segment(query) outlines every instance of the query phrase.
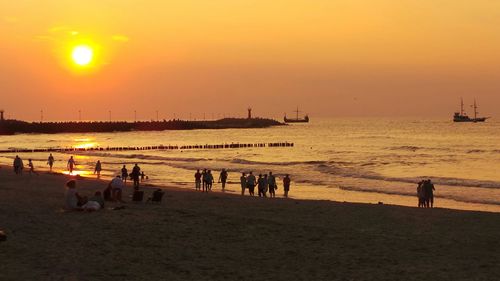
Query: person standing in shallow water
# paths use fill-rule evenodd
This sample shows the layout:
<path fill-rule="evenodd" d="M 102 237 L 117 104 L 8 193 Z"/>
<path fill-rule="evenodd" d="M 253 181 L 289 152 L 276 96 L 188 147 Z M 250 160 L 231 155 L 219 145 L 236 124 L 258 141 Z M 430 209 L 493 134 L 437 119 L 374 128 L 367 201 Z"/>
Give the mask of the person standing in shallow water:
<path fill-rule="evenodd" d="M 94 174 L 97 174 L 97 178 L 100 178 L 100 173 L 102 169 L 102 166 L 100 160 L 98 160 L 95 166 Z"/>
<path fill-rule="evenodd" d="M 267 181 L 267 175 L 262 176 L 262 174 L 259 174 L 258 179 L 258 196 L 261 197 L 266 197 L 266 190 L 268 182 Z"/>
<path fill-rule="evenodd" d="M 222 183 L 222 191 L 225 191 L 225 187 L 228 176 L 228 174 L 226 170 L 225 169 L 221 169 L 223 170 L 220 173 L 220 174 L 218 182 L 221 183 Z"/>
<path fill-rule="evenodd" d="M 208 185 L 207 189 L 211 191 L 212 190 L 212 186 L 214 182 L 214 178 L 211 172 L 211 170 L 208 170 L 207 173 Z"/>
<path fill-rule="evenodd" d="M 70 174 L 72 174 L 75 166 L 76 166 L 75 160 L 74 159 L 72 155 L 68 161 L 67 166 L 69 173 Z"/>
<path fill-rule="evenodd" d="M 434 198 L 433 193 L 435 190 L 435 188 L 433 184 L 430 179 L 427 179 L 424 184 L 423 186 L 425 197 L 425 206 L 428 208 L 433 208 Z"/>
<path fill-rule="evenodd" d="M 421 206 L 422 208 L 425 207 L 425 195 L 423 186 L 424 184 L 424 180 L 423 180 L 419 182 L 417 188 L 418 205 L 419 209 Z"/>
<path fill-rule="evenodd" d="M 245 172 L 244 174 L 243 172 L 241 178 L 240 176 L 241 190 L 241 195 L 243 196 L 245 192 L 245 190 L 247 186 L 247 180 Z"/>
<path fill-rule="evenodd" d="M 272 172 L 269 172 L 268 180 L 269 192 L 271 198 L 274 198 L 275 196 L 275 191 L 277 188 L 276 179 Z"/>
<path fill-rule="evenodd" d="M 34 174 L 39 175 L 37 174 L 39 173 L 35 172 L 34 168 L 34 165 L 31 158 L 30 160 L 29 158 L 28 162 L 29 172 L 30 176 L 32 174 Z"/>
<path fill-rule="evenodd" d="M 125 164 L 124 166 L 123 164 L 123 166 L 121 170 L 121 178 L 124 184 L 125 186 L 126 184 L 126 182 L 129 175 L 128 176 L 128 171 Z"/>
<path fill-rule="evenodd" d="M 288 193 L 290 189 L 290 186 L 291 180 L 288 174 L 286 174 L 286 175 L 283 179 L 284 195 L 285 198 L 288 198 Z"/>
<path fill-rule="evenodd" d="M 49 166 L 49 171 L 52 172 L 53 165 L 55 161 L 54 157 L 53 156 L 51 152 L 48 158 L 47 163 Z"/>
<path fill-rule="evenodd" d="M 204 168 L 201 174 L 202 182 L 202 191 L 208 191 L 207 188 L 207 170 L 205 169 Z"/>
<path fill-rule="evenodd" d="M 137 163 L 134 166 L 131 174 L 134 182 L 134 187 L 137 191 L 139 189 L 140 175 L 141 173 L 140 168 Z"/>
<path fill-rule="evenodd" d="M 252 172 L 250 172 L 247 178 L 247 187 L 251 196 L 254 196 L 254 190 L 256 183 L 256 179 Z"/>
<path fill-rule="evenodd" d="M 195 183 L 195 188 L 196 190 L 200 190 L 201 186 L 201 181 L 202 173 L 201 175 L 199 168 L 195 174 L 194 173 Z"/>
<path fill-rule="evenodd" d="M 23 171 L 24 165 L 22 160 L 17 154 L 13 162 L 14 172 L 17 174 L 22 174 L 22 169 Z"/>

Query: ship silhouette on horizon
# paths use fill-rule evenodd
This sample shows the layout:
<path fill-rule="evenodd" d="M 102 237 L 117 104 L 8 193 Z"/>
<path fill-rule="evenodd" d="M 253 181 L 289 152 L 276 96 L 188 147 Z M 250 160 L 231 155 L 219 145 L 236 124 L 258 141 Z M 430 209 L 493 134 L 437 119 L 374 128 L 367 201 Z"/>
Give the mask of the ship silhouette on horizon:
<path fill-rule="evenodd" d="M 309 122 L 309 118 L 307 114 L 302 118 L 299 118 L 299 111 L 300 113 L 298 106 L 297 108 L 294 112 L 296 113 L 296 117 L 294 118 L 287 118 L 286 114 L 285 112 L 284 118 L 284 122 L 287 123 L 307 123 Z"/>
<path fill-rule="evenodd" d="M 475 98 L 474 100 L 474 104 L 470 107 L 473 107 L 474 111 L 474 116 L 473 118 L 469 117 L 465 111 L 464 112 L 464 107 L 463 98 L 461 98 L 461 103 L 460 112 L 455 112 L 453 117 L 453 121 L 456 122 L 474 122 L 472 123 L 481 122 L 485 122 L 485 120 L 491 117 L 479 117 L 477 116 L 479 112 L 477 110 L 478 107 Z"/>

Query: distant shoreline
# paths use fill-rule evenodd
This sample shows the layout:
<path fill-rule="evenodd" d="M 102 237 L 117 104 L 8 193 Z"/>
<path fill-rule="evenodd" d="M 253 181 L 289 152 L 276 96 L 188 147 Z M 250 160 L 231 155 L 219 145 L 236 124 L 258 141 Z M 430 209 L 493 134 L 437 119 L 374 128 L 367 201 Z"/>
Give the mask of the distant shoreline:
<path fill-rule="evenodd" d="M 224 118 L 224 119 L 205 121 L 190 121 L 177 119 L 157 121 L 139 121 L 135 122 L 119 121 L 91 121 L 77 122 L 73 121 L 69 122 L 29 122 L 18 120 L 0 120 L 0 135 L 9 135 L 27 133 L 44 133 L 48 134 L 67 133 L 85 133 L 108 132 L 152 131 L 177 130 L 210 129 L 235 129 L 258 128 L 266 128 L 274 126 L 284 126 L 285 124 L 273 119 L 263 118 Z"/>

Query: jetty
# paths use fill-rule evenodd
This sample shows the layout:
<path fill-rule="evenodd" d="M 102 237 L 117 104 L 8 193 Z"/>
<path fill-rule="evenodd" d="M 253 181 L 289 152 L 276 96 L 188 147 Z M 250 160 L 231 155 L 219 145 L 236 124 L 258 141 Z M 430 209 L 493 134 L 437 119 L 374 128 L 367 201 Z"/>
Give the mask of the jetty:
<path fill-rule="evenodd" d="M 135 122 L 119 121 L 114 122 L 110 121 L 61 122 L 29 122 L 17 120 L 6 119 L 0 118 L 0 135 L 9 135 L 27 133 L 43 133 L 47 134 L 66 133 L 81 133 L 106 132 L 152 131 L 177 130 L 212 129 L 249 128 L 265 128 L 273 126 L 287 125 L 272 119 L 262 118 L 226 118 L 217 120 L 201 121 L 190 121 L 177 119 L 157 121 L 139 121 Z"/>
<path fill-rule="evenodd" d="M 165 145 L 143 146 L 100 147 L 89 147 L 85 148 L 73 147 L 67 147 L 63 148 L 59 147 L 53 148 L 12 148 L 0 150 L 0 153 L 22 153 L 57 152 L 80 152 L 103 151 L 130 151 L 134 150 L 138 151 L 151 150 L 196 150 L 219 149 L 255 148 L 263 148 L 267 147 L 271 148 L 286 147 L 294 147 L 294 142 L 275 142 L 273 143 L 235 143 L 192 145 Z"/>

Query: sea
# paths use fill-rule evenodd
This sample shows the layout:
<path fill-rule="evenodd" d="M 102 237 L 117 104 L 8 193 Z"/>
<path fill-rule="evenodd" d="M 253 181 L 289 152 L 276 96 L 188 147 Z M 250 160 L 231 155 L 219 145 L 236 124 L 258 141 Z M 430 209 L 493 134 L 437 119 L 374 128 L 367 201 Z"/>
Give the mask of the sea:
<path fill-rule="evenodd" d="M 431 178 L 435 186 L 435 207 L 455 209 L 500 212 L 500 122 L 492 120 L 482 123 L 453 123 L 449 119 L 431 120 L 412 119 L 328 118 L 322 119 L 312 119 L 310 123 L 254 129 L 180 130 L 153 132 L 75 133 L 67 134 L 21 134 L 10 136 L 0 136 L 0 149 L 75 148 L 174 145 L 201 145 L 243 143 L 267 143 L 286 142 L 293 143 L 294 147 L 262 147 L 223 149 L 102 151 L 88 151 L 53 153 L 56 160 L 54 167 L 56 171 L 66 173 L 66 164 L 70 156 L 74 156 L 77 164 L 76 174 L 86 177 L 94 177 L 93 172 L 96 160 L 102 161 L 102 178 L 109 179 L 118 174 L 124 164 L 130 172 L 136 162 L 147 175 L 144 185 L 167 186 L 194 189 L 194 174 L 197 169 L 212 169 L 216 181 L 222 168 L 229 171 L 229 183 L 225 192 L 240 194 L 239 178 L 242 172 L 252 172 L 257 175 L 272 172 L 277 175 L 279 183 L 285 174 L 289 174 L 292 180 L 290 197 L 298 199 L 325 200 L 347 202 L 417 206 L 416 189 L 418 181 Z M 13 158 L 18 154 L 27 165 L 27 159 L 32 159 L 37 171 L 46 171 L 48 153 L 16 153 L 0 153 L 0 164 L 12 165 Z M 214 192 L 221 192 L 221 185 L 217 183 L 213 187 Z M 282 196 L 283 189 L 280 183 L 276 195 Z"/>

